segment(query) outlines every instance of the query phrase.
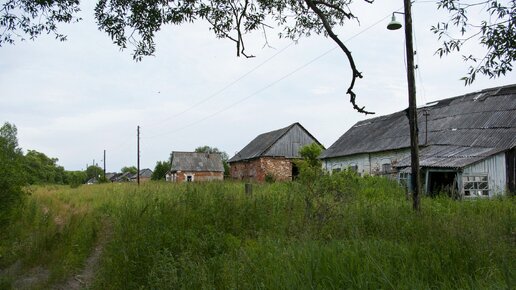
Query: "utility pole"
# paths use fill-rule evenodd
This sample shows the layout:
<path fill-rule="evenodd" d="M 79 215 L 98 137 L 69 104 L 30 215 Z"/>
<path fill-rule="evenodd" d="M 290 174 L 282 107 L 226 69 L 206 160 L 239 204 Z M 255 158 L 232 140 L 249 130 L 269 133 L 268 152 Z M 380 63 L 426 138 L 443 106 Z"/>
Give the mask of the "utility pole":
<path fill-rule="evenodd" d="M 140 184 L 140 127 L 138 124 L 137 129 L 137 181 L 138 187 Z"/>
<path fill-rule="evenodd" d="M 416 103 L 416 91 L 414 71 L 415 70 L 414 59 L 414 53 L 412 33 L 411 0 L 404 0 L 405 28 L 406 51 L 407 63 L 407 74 L 408 86 L 409 104 L 408 113 L 410 134 L 411 154 L 411 163 L 413 195 L 413 210 L 420 211 L 420 199 L 421 185 L 420 178 L 419 159 L 418 136 L 417 106 Z"/>
<path fill-rule="evenodd" d="M 104 168 L 103 167 L 104 171 L 103 169 L 104 176 L 104 180 L 106 177 L 106 151 L 104 148 L 103 162 Z"/>

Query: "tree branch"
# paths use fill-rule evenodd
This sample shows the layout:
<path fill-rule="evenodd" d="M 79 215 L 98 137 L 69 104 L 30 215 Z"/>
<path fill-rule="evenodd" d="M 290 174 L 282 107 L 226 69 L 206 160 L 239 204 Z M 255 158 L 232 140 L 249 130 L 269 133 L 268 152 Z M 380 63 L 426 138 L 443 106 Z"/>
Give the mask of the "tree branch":
<path fill-rule="evenodd" d="M 366 107 L 359 107 L 356 103 L 356 95 L 353 90 L 355 83 L 356 79 L 364 77 L 357 69 L 353 58 L 349 50 L 333 31 L 326 17 L 322 11 L 317 7 L 313 0 L 305 0 L 309 8 L 317 14 L 330 38 L 332 38 L 346 55 L 348 59 L 350 66 L 352 70 L 352 78 L 349 86 L 347 92 L 350 96 L 350 100 L 355 110 L 361 113 L 368 114 L 374 114 L 374 112 L 370 112 L 363 109 Z"/>

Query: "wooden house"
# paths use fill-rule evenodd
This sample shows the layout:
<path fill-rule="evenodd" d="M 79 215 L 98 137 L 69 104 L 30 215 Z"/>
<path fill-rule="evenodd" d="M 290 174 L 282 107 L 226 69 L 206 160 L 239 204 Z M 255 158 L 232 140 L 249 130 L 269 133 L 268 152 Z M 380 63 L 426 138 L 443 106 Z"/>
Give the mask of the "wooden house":
<path fill-rule="evenodd" d="M 431 194 L 445 191 L 459 194 L 465 197 L 485 197 L 515 190 L 516 136 L 516 85 L 493 88 L 430 103 L 418 109 L 420 161 L 424 190 Z M 331 172 L 347 169 L 355 171 L 359 174 L 381 175 L 397 179 L 404 183 L 410 184 L 410 144 L 408 119 L 405 110 L 386 116 L 382 116 L 358 122 L 342 136 L 321 155 L 324 168 Z"/>
<path fill-rule="evenodd" d="M 242 180 L 246 180 L 265 181 L 267 177 L 280 181 L 291 180 L 298 174 L 298 170 L 292 160 L 300 157 L 299 152 L 300 147 L 311 144 L 315 142 L 323 147 L 319 141 L 302 126 L 298 122 L 287 127 L 259 135 L 248 144 L 228 161 L 230 168 L 230 174 L 233 179 Z"/>
<path fill-rule="evenodd" d="M 171 155 L 171 168 L 166 175 L 166 180 L 173 182 L 191 182 L 214 181 L 220 181 L 224 179 L 224 168 L 221 155 L 220 153 L 209 153 L 187 152 L 178 152 L 174 151 Z"/>

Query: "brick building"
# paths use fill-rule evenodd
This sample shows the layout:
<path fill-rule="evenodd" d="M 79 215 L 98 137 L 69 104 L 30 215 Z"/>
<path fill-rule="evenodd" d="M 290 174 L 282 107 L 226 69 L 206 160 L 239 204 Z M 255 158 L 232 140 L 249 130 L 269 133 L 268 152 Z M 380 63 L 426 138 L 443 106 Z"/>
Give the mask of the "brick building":
<path fill-rule="evenodd" d="M 233 157 L 229 161 L 231 178 L 239 180 L 247 180 L 264 181 L 268 175 L 274 180 L 283 181 L 291 180 L 298 174 L 298 170 L 292 160 L 300 157 L 299 152 L 299 148 L 314 142 L 322 146 L 305 128 L 298 123 L 295 123 L 287 127 L 259 135 Z"/>
<path fill-rule="evenodd" d="M 210 181 L 223 180 L 224 176 L 224 169 L 221 154 L 219 153 L 208 153 L 186 152 L 177 152 L 173 151 L 171 155 L 171 168 L 166 175 L 166 180 L 174 182 L 195 182 Z"/>

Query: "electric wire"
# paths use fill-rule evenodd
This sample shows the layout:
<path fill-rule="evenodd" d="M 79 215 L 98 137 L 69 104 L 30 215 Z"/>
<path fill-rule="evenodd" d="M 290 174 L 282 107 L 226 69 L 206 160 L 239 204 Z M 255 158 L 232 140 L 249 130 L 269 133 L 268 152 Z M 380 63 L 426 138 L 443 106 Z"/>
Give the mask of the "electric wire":
<path fill-rule="evenodd" d="M 340 47 L 335 46 L 334 47 L 326 51 L 304 64 L 289 72 L 278 79 L 261 88 L 247 96 L 211 114 L 196 121 L 190 123 L 186 125 L 175 129 L 158 134 L 147 137 L 148 138 L 154 138 L 159 137 L 180 131 L 196 125 L 221 113 L 226 111 L 235 106 L 255 96 L 280 82 L 292 75 L 308 66 L 323 57 Z M 385 16 L 356 34 L 345 40 L 344 43 L 346 43 L 350 41 L 374 27 L 392 15 L 390 13 Z M 401 8 L 397 9 L 400 10 Z"/>

